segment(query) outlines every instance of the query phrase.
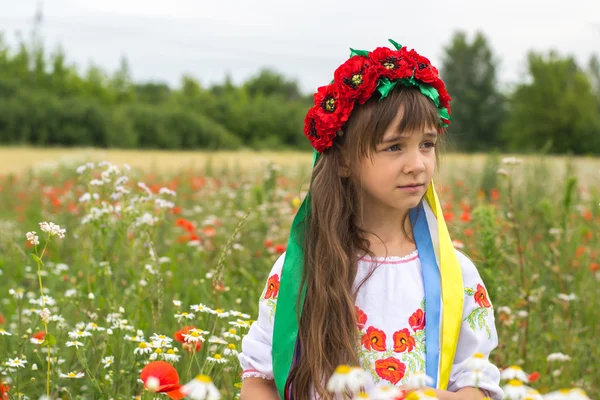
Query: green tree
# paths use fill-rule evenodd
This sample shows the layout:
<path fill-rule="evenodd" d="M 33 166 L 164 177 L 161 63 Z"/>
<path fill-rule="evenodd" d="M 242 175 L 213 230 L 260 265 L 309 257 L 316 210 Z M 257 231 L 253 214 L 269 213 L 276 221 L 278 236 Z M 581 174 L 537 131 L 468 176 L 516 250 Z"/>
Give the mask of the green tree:
<path fill-rule="evenodd" d="M 510 117 L 505 125 L 503 134 L 513 150 L 524 151 L 535 151 L 548 145 L 550 152 L 559 153 L 571 152 L 576 154 L 593 153 L 600 154 L 600 121 L 597 110 L 597 101 L 588 75 L 580 69 L 572 57 L 562 57 L 554 52 L 544 55 L 531 52 L 528 56 L 528 65 L 529 81 L 518 85 L 510 100 Z"/>
<path fill-rule="evenodd" d="M 459 148 L 466 151 L 487 150 L 500 145 L 499 127 L 505 116 L 505 102 L 497 87 L 497 74 L 496 67 L 498 63 L 484 35 L 478 32 L 470 43 L 465 33 L 460 31 L 455 33 L 450 43 L 444 50 L 441 74 L 453 99 L 451 103 L 452 119 L 449 131 Z"/>

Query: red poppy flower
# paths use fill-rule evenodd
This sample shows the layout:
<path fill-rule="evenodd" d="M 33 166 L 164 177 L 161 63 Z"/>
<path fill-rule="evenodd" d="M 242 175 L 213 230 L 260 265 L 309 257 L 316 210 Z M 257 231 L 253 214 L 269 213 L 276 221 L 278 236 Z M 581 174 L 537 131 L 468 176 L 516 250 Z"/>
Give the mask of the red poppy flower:
<path fill-rule="evenodd" d="M 193 350 L 196 352 L 200 351 L 202 347 L 202 342 L 198 340 L 195 344 L 195 350 L 193 344 L 185 341 L 184 334 L 188 334 L 192 329 L 196 329 L 196 327 L 192 326 L 185 326 L 185 327 L 175 332 L 174 337 L 175 340 L 183 344 L 183 348 L 189 352 Z"/>
<path fill-rule="evenodd" d="M 8 394 L 10 387 L 7 385 L 3 383 L 0 383 L 0 400 L 7 400 L 9 399 Z"/>
<path fill-rule="evenodd" d="M 267 248 L 271 248 L 269 247 L 273 246 L 273 241 L 269 239 L 266 239 L 264 242 L 264 246 Z"/>
<path fill-rule="evenodd" d="M 0 316 L 0 324 L 4 324 L 5 320 L 3 316 L 2 315 L 1 313 Z"/>
<path fill-rule="evenodd" d="M 540 376 L 541 376 L 540 373 L 536 371 L 537 372 L 532 373 L 528 376 L 530 384 L 531 383 L 532 383 L 538 380 L 539 380 Z"/>
<path fill-rule="evenodd" d="M 406 328 L 399 331 L 395 332 L 393 336 L 394 342 L 394 352 L 400 353 L 406 351 L 410 352 L 414 349 L 415 343 L 414 339 L 407 328 Z"/>
<path fill-rule="evenodd" d="M 151 388 L 153 392 L 164 393 L 173 399 L 181 399 L 185 397 L 180 391 L 181 385 L 179 385 L 179 377 L 175 368 L 167 362 L 163 361 L 153 361 L 146 365 L 141 372 L 140 379 L 144 382 L 144 386 L 147 388 L 149 378 L 154 378 L 158 380 L 158 386 L 155 388 Z"/>
<path fill-rule="evenodd" d="M 390 382 L 395 385 L 404 377 L 406 369 L 406 365 L 399 360 L 393 357 L 390 357 L 385 359 L 375 361 L 376 372 L 381 378 Z"/>
<path fill-rule="evenodd" d="M 367 331 L 362 337 L 362 345 L 368 350 L 373 350 L 382 352 L 386 351 L 386 336 L 384 332 L 371 326 L 367 330 Z"/>
<path fill-rule="evenodd" d="M 286 245 L 280 244 L 278 244 L 273 247 L 273 251 L 278 254 L 283 254 L 286 250 Z"/>
<path fill-rule="evenodd" d="M 366 313 L 356 306 L 355 307 L 357 318 L 357 325 L 360 330 L 362 330 L 364 327 L 367 321 L 367 317 Z"/>
<path fill-rule="evenodd" d="M 32 338 L 37 339 L 43 341 L 45 337 L 45 331 L 38 331 L 32 335 Z"/>
<path fill-rule="evenodd" d="M 345 97 L 340 85 L 334 82 L 330 85 L 319 87 L 317 93 L 314 94 L 314 102 L 316 109 L 316 113 L 319 118 L 317 121 L 318 129 L 333 129 L 337 132 L 348 119 L 354 106 L 354 102 Z"/>
<path fill-rule="evenodd" d="M 350 58 L 334 72 L 334 81 L 338 83 L 343 94 L 349 99 L 354 100 L 358 100 L 359 104 L 365 103 L 371 96 L 376 89 L 378 78 L 376 68 L 372 67 L 372 62 L 368 57 L 360 56 L 355 56 Z"/>
<path fill-rule="evenodd" d="M 305 118 L 304 133 L 309 140 L 311 144 L 317 151 L 321 153 L 332 145 L 333 140 L 336 136 L 336 132 L 340 129 L 332 128 L 326 129 L 320 126 L 319 125 L 319 116 L 317 111 L 318 107 L 314 105 L 308 112 Z"/>
<path fill-rule="evenodd" d="M 425 315 L 422 309 L 418 309 L 413 313 L 409 319 L 409 323 L 411 327 L 415 332 L 424 329 L 425 325 Z"/>
<path fill-rule="evenodd" d="M 461 221 L 466 222 L 470 222 L 471 220 L 471 216 L 470 212 L 466 211 L 464 211 L 461 215 Z"/>
<path fill-rule="evenodd" d="M 411 60 L 405 56 L 407 52 L 400 50 L 401 51 L 392 50 L 386 47 L 379 47 L 372 51 L 369 55 L 375 66 L 378 75 L 385 77 L 391 80 L 406 78 L 412 76 L 415 64 Z"/>
<path fill-rule="evenodd" d="M 476 303 L 481 307 L 490 308 L 491 306 L 487 293 L 483 285 L 479 284 L 477 286 L 477 290 L 474 296 Z"/>
<path fill-rule="evenodd" d="M 278 274 L 273 274 L 275 275 L 270 276 L 267 283 L 267 288 L 266 292 L 264 296 L 265 299 L 276 298 L 280 287 L 280 283 L 279 276 Z"/>

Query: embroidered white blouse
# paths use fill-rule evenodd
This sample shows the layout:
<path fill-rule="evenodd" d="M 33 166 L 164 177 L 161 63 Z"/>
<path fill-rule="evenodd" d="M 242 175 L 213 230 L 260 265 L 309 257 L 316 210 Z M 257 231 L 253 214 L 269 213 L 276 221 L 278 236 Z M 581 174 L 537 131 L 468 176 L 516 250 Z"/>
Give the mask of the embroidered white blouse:
<path fill-rule="evenodd" d="M 373 273 L 357 292 L 356 307 L 360 342 L 356 344 L 363 369 L 371 373 L 374 383 L 378 385 L 384 384 L 403 385 L 413 373 L 425 371 L 425 322 L 426 314 L 422 270 L 417 250 L 405 257 L 364 257 L 359 260 L 355 284 L 360 283 L 373 268 Z M 455 392 L 464 387 L 478 387 L 486 392 L 494 400 L 502 400 L 503 392 L 499 386 L 500 376 L 498 368 L 490 363 L 481 374 L 475 375 L 467 366 L 467 360 L 476 353 L 483 353 L 487 358 L 498 343 L 493 310 L 484 285 L 476 268 L 469 258 L 457 250 L 457 256 L 462 269 L 464 289 L 463 321 L 448 387 L 449 391 Z M 273 322 L 285 252 L 275 263 L 269 275 L 268 281 L 259 301 L 259 315 L 242 341 L 242 351 L 238 357 L 243 370 L 242 379 L 249 377 L 259 377 L 273 380 L 272 348 Z"/>

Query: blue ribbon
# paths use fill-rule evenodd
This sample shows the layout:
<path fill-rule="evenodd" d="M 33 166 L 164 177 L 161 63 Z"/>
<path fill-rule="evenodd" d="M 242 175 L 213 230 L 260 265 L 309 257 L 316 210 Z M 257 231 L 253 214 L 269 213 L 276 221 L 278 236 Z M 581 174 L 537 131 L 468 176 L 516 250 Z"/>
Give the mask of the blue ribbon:
<path fill-rule="evenodd" d="M 423 280 L 425 295 L 425 328 L 426 374 L 433 379 L 433 388 L 437 387 L 440 351 L 440 326 L 441 304 L 441 293 L 440 274 L 427 221 L 423 201 L 419 206 L 411 209 L 409 213 L 413 229 L 413 234 L 415 238 L 420 260 L 422 266 Z"/>

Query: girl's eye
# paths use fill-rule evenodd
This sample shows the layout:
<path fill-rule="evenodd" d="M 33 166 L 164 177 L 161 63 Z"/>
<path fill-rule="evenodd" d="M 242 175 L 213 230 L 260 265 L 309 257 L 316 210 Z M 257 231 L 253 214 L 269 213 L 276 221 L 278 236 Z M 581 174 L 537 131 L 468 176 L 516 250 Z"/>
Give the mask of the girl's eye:
<path fill-rule="evenodd" d="M 400 150 L 400 149 L 399 145 L 396 144 L 392 146 L 385 150 L 388 151 L 395 151 Z"/>
<path fill-rule="evenodd" d="M 429 149 L 436 147 L 436 143 L 432 142 L 427 142 L 423 145 L 427 146 L 425 147 Z"/>

